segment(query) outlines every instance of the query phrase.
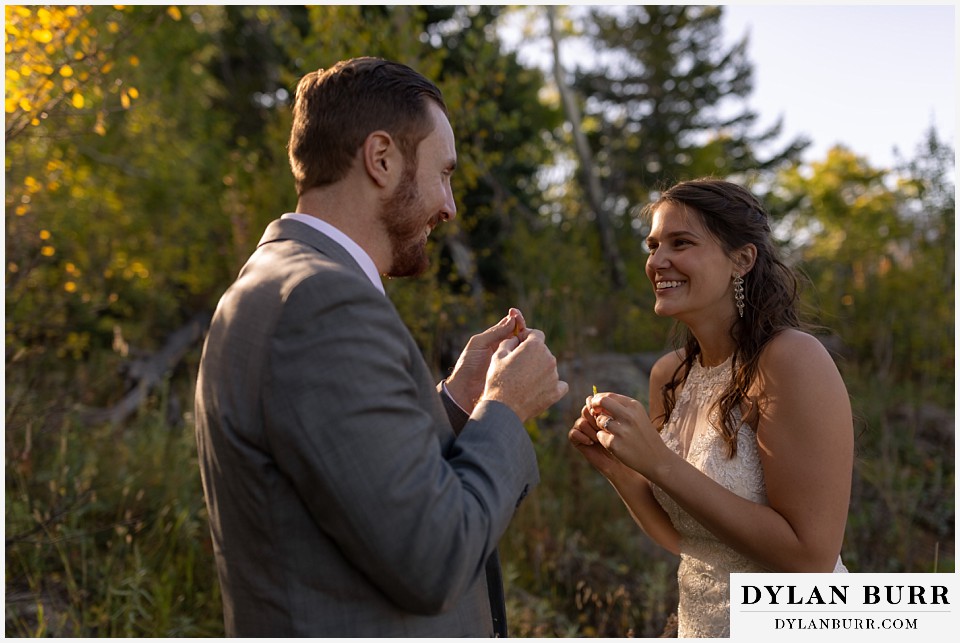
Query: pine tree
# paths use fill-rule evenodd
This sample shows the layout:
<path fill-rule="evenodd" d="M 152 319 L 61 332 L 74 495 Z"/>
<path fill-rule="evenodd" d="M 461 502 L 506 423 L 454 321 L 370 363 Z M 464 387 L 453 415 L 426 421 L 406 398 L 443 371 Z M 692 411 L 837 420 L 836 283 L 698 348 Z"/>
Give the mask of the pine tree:
<path fill-rule="evenodd" d="M 799 138 L 763 157 L 759 150 L 769 148 L 780 133 L 781 122 L 756 135 L 757 115 L 743 103 L 752 90 L 752 66 L 747 57 L 747 37 L 727 49 L 721 41 L 721 6 L 662 6 L 656 5 L 593 10 L 585 27 L 596 52 L 597 66 L 577 70 L 575 86 L 585 101 L 585 122 L 594 124 L 589 133 L 596 160 L 601 169 L 608 206 L 615 215 L 623 216 L 629 209 L 648 200 L 650 192 L 678 181 L 705 175 L 729 176 L 773 169 L 784 161 L 796 159 L 809 142 Z"/>

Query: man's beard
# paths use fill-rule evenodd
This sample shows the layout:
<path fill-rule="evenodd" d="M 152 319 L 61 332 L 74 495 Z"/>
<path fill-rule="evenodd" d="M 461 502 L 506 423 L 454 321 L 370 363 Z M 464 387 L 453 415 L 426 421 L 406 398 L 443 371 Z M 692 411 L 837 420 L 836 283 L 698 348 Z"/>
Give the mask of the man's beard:
<path fill-rule="evenodd" d="M 380 217 L 390 239 L 392 255 L 391 265 L 386 274 L 390 277 L 399 277 L 418 276 L 426 271 L 430 263 L 425 246 L 420 240 L 427 225 L 424 215 L 424 208 L 416 182 L 416 168 L 407 163 L 400 181 L 394 193 L 382 204 Z"/>

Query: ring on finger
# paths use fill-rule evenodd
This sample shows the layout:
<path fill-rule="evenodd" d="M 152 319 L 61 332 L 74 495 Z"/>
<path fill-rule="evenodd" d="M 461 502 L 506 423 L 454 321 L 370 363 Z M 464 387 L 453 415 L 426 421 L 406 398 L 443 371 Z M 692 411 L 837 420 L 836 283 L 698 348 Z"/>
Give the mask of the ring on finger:
<path fill-rule="evenodd" d="M 606 430 L 611 422 L 612 422 L 612 418 L 608 416 L 604 417 L 602 422 L 600 425 L 602 429 Z"/>

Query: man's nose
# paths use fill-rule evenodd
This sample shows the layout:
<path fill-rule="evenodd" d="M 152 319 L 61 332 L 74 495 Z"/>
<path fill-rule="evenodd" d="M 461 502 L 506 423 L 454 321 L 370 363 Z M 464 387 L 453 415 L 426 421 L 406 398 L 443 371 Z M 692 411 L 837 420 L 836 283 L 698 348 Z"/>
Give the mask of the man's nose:
<path fill-rule="evenodd" d="M 446 222 L 451 221 L 456 217 L 457 209 L 452 193 L 447 196 L 447 198 L 440 213 L 441 220 Z"/>

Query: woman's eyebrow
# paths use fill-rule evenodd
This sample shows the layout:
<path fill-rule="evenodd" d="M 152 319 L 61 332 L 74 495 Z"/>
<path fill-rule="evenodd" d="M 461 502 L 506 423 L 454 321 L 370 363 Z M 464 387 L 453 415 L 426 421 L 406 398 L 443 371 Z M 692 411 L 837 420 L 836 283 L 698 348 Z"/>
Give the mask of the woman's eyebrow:
<path fill-rule="evenodd" d="M 700 239 L 701 235 L 691 230 L 678 230 L 676 231 L 672 231 L 665 234 L 664 237 L 666 239 L 674 238 L 684 236 L 697 238 Z M 656 241 L 659 239 L 655 236 L 651 235 L 646 238 L 646 242 L 652 241 Z"/>

